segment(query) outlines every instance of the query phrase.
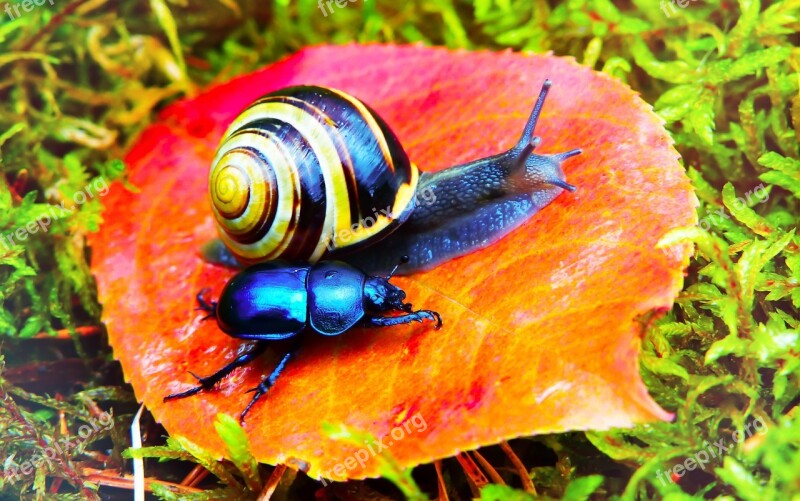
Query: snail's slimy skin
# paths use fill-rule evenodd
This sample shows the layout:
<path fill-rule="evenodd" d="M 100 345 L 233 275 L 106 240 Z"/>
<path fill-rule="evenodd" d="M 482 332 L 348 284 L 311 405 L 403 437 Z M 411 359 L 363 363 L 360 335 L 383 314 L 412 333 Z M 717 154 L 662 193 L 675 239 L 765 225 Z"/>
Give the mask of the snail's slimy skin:
<path fill-rule="evenodd" d="M 426 189 L 435 195 L 435 204 L 418 205 L 404 224 L 387 237 L 362 250 L 342 255 L 341 259 L 374 274 L 386 273 L 403 256 L 409 256 L 409 262 L 398 270 L 401 275 L 432 268 L 447 261 L 486 247 L 507 235 L 524 223 L 534 214 L 550 203 L 565 189 L 546 180 L 565 180 L 559 161 L 578 152 L 550 156 L 530 155 L 523 168 L 514 166 L 515 152 L 512 148 L 508 153 L 432 174 L 422 174 L 418 190 Z"/>

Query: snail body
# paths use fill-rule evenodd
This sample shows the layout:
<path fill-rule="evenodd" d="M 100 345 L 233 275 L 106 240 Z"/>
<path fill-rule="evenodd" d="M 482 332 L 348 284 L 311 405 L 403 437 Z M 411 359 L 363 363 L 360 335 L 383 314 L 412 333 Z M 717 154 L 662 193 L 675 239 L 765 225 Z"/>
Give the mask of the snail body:
<path fill-rule="evenodd" d="M 575 187 L 567 183 L 560 165 L 563 160 L 581 153 L 579 149 L 558 154 L 540 155 L 533 153 L 541 140 L 533 135 L 550 83 L 546 80 L 518 143 L 504 153 L 431 173 L 419 172 L 388 125 L 364 103 L 342 91 L 312 86 L 291 87 L 270 93 L 253 103 L 230 125 L 221 142 L 209 174 L 209 194 L 222 245 L 214 244 L 204 249 L 207 260 L 234 265 L 282 259 L 314 262 L 331 258 L 351 262 L 369 274 L 389 271 L 403 255 L 410 257 L 403 274 L 431 268 L 441 263 L 487 246 L 514 230 L 565 190 L 574 191 Z"/>

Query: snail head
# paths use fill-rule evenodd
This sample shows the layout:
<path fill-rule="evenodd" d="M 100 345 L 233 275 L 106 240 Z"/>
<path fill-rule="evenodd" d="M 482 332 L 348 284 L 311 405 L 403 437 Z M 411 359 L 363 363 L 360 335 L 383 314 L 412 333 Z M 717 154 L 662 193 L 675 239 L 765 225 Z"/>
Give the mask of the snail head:
<path fill-rule="evenodd" d="M 539 186 L 543 184 L 549 184 L 571 192 L 576 191 L 576 187 L 566 182 L 561 164 L 564 160 L 582 153 L 582 149 L 574 149 L 563 153 L 540 155 L 534 153 L 535 149 L 541 144 L 541 138 L 533 134 L 548 92 L 552 82 L 548 78 L 543 85 L 533 110 L 524 129 L 522 136 L 519 141 L 507 154 L 512 164 L 513 176 L 524 178 L 524 183 L 534 186 Z"/>

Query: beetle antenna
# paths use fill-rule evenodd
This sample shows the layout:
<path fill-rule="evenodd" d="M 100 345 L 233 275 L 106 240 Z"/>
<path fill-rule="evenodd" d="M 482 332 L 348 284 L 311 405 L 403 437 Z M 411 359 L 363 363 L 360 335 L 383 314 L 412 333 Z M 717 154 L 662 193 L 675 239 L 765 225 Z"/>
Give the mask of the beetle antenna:
<path fill-rule="evenodd" d="M 210 303 L 205 300 L 204 295 L 210 290 L 209 286 L 199 291 L 196 296 L 197 301 L 199 305 L 195 310 L 200 310 L 204 311 L 208 314 L 200 320 L 203 321 L 210 318 L 216 317 L 217 301 L 211 301 Z"/>
<path fill-rule="evenodd" d="M 399 262 L 391 271 L 387 276 L 386 279 L 388 281 L 390 280 L 397 270 L 402 264 L 404 264 L 408 263 L 409 259 L 408 255 L 403 255 L 405 256 L 402 256 Z"/>

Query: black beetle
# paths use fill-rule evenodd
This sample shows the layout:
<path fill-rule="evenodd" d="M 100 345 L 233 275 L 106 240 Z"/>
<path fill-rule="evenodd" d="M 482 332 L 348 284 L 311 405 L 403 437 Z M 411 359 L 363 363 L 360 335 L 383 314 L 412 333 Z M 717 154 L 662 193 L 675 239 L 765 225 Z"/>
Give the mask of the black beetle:
<path fill-rule="evenodd" d="M 295 338 L 309 325 L 317 333 L 328 336 L 340 335 L 360 322 L 366 326 L 390 326 L 428 319 L 436 322 L 437 329 L 443 324 L 438 313 L 428 310 L 412 311 L 410 303 L 403 303 L 406 293 L 389 282 L 397 267 L 386 277 L 369 276 L 349 264 L 338 261 L 326 261 L 311 265 L 277 261 L 270 261 L 252 266 L 235 275 L 225 286 L 218 301 L 209 303 L 203 298 L 206 288 L 197 293 L 198 308 L 208 312 L 207 318 L 216 318 L 219 327 L 230 336 L 256 341 L 250 350 L 242 354 L 210 376 L 202 377 L 190 372 L 201 384 L 186 391 L 167 395 L 163 401 L 187 397 L 210 388 L 235 369 L 248 363 L 264 352 L 271 341 Z M 256 393 L 239 417 L 241 421 L 258 399 L 272 387 L 291 358 L 297 353 L 299 346 L 296 342 L 283 357 L 271 374 L 263 379 L 259 385 L 248 391 Z M 389 311 L 403 311 L 403 316 L 380 316 Z"/>

